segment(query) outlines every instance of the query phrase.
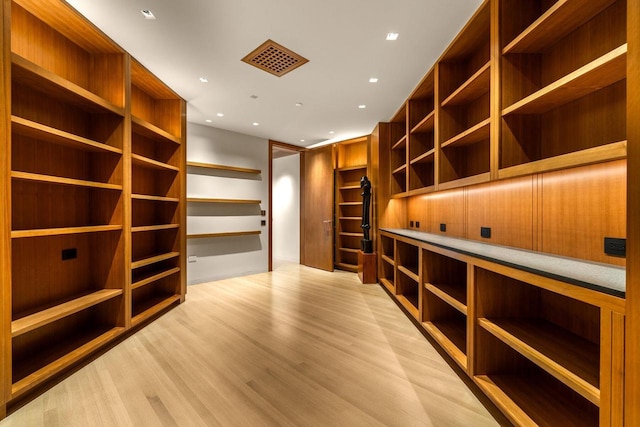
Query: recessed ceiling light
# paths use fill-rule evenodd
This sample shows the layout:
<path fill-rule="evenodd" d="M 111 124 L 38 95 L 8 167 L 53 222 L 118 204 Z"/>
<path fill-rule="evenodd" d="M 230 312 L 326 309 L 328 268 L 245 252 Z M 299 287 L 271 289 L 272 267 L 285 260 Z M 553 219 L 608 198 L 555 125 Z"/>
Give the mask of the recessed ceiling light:
<path fill-rule="evenodd" d="M 366 107 L 366 105 L 362 104 L 357 107 L 360 109 L 365 109 Z"/>
<path fill-rule="evenodd" d="M 297 107 L 302 107 L 303 105 L 303 103 L 299 102 L 298 102 L 294 105 Z"/>
<path fill-rule="evenodd" d="M 386 40 L 391 41 L 397 40 L 397 39 L 399 35 L 400 34 L 391 32 L 387 34 L 386 39 Z"/>
<path fill-rule="evenodd" d="M 258 99 L 258 96 L 256 95 L 250 95 L 250 98 L 254 99 Z"/>
<path fill-rule="evenodd" d="M 141 12 L 144 18 L 148 20 L 155 20 L 156 18 L 153 13 L 149 10 L 141 10 Z"/>
<path fill-rule="evenodd" d="M 199 78 L 200 82 L 204 83 L 208 83 L 208 79 L 205 77 L 201 77 Z"/>
<path fill-rule="evenodd" d="M 372 83 L 376 83 L 378 82 L 378 78 L 373 77 L 369 79 L 369 82 Z"/>
<path fill-rule="evenodd" d="M 305 140 L 304 139 L 300 139 L 300 142 L 305 142 Z"/>
<path fill-rule="evenodd" d="M 335 131 L 329 131 L 329 134 L 335 134 Z"/>
<path fill-rule="evenodd" d="M 217 113 L 216 115 L 219 117 L 224 117 L 224 114 L 222 113 Z"/>
<path fill-rule="evenodd" d="M 210 119 L 206 119 L 205 122 L 210 123 L 212 123 L 212 120 Z"/>
<path fill-rule="evenodd" d="M 259 126 L 259 123 L 257 122 L 253 122 L 252 125 L 255 126 Z"/>

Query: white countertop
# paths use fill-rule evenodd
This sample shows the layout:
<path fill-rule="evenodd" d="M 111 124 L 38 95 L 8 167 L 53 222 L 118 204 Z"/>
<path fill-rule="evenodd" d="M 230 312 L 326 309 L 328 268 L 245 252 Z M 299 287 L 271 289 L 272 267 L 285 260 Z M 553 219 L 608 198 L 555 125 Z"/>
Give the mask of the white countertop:
<path fill-rule="evenodd" d="M 380 230 L 417 240 L 483 259 L 534 273 L 603 292 L 616 296 L 624 297 L 626 289 L 626 268 L 616 266 L 520 249 L 439 235 L 407 229 L 401 229 L 381 228 Z"/>

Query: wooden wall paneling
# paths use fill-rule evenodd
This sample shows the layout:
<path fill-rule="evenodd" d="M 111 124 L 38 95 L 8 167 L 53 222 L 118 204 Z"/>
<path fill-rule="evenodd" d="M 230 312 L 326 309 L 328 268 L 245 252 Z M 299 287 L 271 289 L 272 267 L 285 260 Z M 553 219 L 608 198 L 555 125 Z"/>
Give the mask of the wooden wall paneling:
<path fill-rule="evenodd" d="M 467 211 L 466 215 L 467 231 L 467 238 L 484 242 L 532 250 L 534 238 L 533 229 L 535 210 L 534 204 L 535 178 L 530 176 L 470 187 L 466 189 L 467 199 Z M 491 238 L 487 239 L 480 236 L 480 227 L 491 227 Z"/>
<path fill-rule="evenodd" d="M 501 9 L 500 2 L 494 0 L 490 6 L 490 93 L 490 106 L 489 117 L 491 118 L 490 131 L 489 168 L 491 180 L 498 179 L 499 160 L 500 154 L 500 134 L 501 128 L 499 119 L 501 116 L 501 64 L 500 13 Z"/>
<path fill-rule="evenodd" d="M 465 199 L 464 190 L 459 189 L 422 196 L 415 196 L 408 199 L 407 208 L 408 220 L 416 221 L 420 222 L 419 230 L 431 233 L 440 234 L 455 237 L 466 237 Z M 446 231 L 441 233 L 440 229 L 440 224 L 446 224 Z"/>
<path fill-rule="evenodd" d="M 392 131 L 393 125 L 389 123 L 379 123 L 379 151 L 380 165 L 379 174 L 380 178 L 377 190 L 378 198 L 376 199 L 378 215 L 378 228 L 403 228 L 407 226 L 407 222 L 406 199 L 400 198 L 392 199 L 391 187 L 390 182 L 394 178 L 391 178 L 391 165 L 389 153 L 390 153 L 392 143 Z"/>
<path fill-rule="evenodd" d="M 367 136 L 362 137 L 340 142 L 337 146 L 337 168 L 343 168 L 368 165 L 368 159 L 369 137 Z"/>
<path fill-rule="evenodd" d="M 0 69 L 0 197 L 2 201 L 0 209 L 0 345 L 0 418 L 6 417 L 6 403 L 10 397 L 12 356 L 11 351 L 11 286 L 12 282 L 11 261 L 12 257 L 11 250 L 11 156 L 11 78 L 10 51 L 11 29 L 11 0 L 3 0 L 0 12 L 0 31 L 2 38 Z"/>
<path fill-rule="evenodd" d="M 625 330 L 625 339 L 624 378 L 625 390 L 624 420 L 626 427 L 640 424 L 640 369 L 640 300 L 640 236 L 640 192 L 637 183 L 640 183 L 640 116 L 640 77 L 637 72 L 640 68 L 640 2 L 630 0 L 627 4 L 627 40 L 628 44 L 627 65 L 627 115 L 628 165 L 626 178 L 627 182 L 627 261 L 626 300 L 627 304 Z"/>
<path fill-rule="evenodd" d="M 625 259 L 604 254 L 604 237 L 626 238 L 626 219 L 626 160 L 618 161 L 582 167 L 569 170 L 545 173 L 542 177 L 542 248 L 543 252 L 624 266 Z"/>

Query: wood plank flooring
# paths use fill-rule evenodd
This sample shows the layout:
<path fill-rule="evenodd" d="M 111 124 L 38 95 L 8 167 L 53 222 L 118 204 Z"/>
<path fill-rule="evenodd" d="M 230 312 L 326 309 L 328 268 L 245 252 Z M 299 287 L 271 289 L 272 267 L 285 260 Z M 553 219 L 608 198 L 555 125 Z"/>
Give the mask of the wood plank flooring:
<path fill-rule="evenodd" d="M 286 263 L 274 272 L 190 286 L 186 302 L 138 332 L 0 422 L 0 426 L 389 426 L 492 426 L 499 425 L 462 381 L 382 289 L 379 285 L 361 285 L 354 273 L 337 272 L 331 273 Z"/>

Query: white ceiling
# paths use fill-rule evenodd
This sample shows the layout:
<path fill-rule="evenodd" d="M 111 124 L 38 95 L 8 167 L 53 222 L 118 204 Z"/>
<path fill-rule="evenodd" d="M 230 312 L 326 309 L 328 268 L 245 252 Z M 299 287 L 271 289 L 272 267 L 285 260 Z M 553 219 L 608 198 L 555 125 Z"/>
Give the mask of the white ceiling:
<path fill-rule="evenodd" d="M 337 141 L 370 133 L 379 121 L 388 121 L 478 7 L 482 0 L 140 0 L 67 0 L 77 9 L 185 99 L 188 103 L 187 120 L 191 122 L 303 146 L 307 146 L 326 140 Z M 307 58 L 310 62 L 282 77 L 276 77 L 242 62 L 242 58 L 269 38 Z M 141 11 L 152 10 L 157 20 L 144 20 Z M 400 33 L 397 41 L 385 41 L 388 32 Z M 378 83 L 368 83 L 370 76 L 379 78 Z M 201 84 L 199 77 L 206 77 L 210 82 Z M 365 104 L 367 109 L 358 109 L 359 104 Z"/>

